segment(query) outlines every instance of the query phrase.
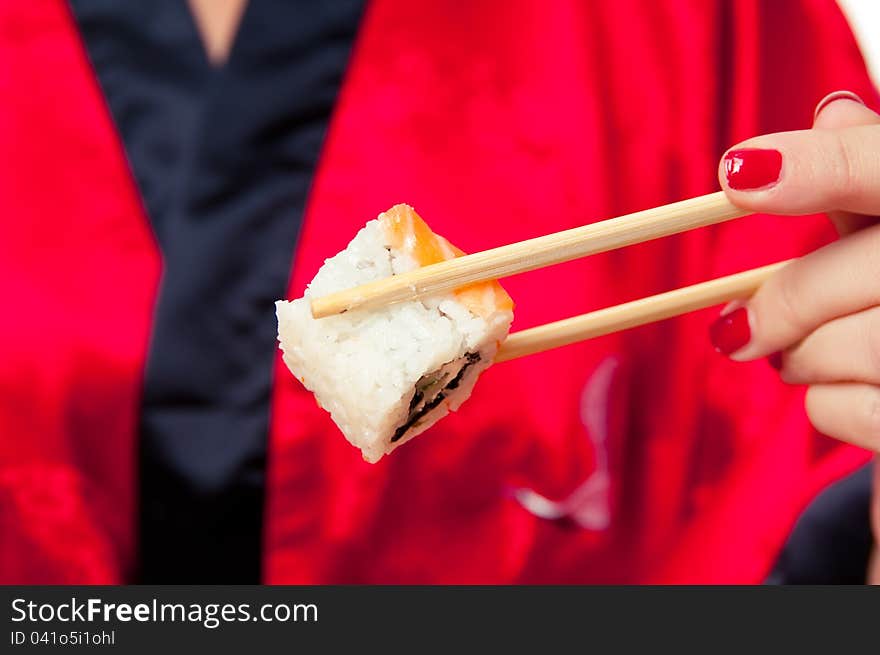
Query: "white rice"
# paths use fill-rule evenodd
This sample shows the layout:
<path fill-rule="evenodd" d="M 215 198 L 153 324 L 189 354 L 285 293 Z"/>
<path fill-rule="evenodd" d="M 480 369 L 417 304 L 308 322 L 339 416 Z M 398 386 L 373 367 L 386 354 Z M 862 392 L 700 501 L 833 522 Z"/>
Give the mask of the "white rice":
<path fill-rule="evenodd" d="M 511 311 L 498 311 L 484 318 L 473 313 L 451 293 L 393 305 L 377 310 L 357 310 L 317 320 L 311 316 L 309 299 L 417 268 L 416 262 L 404 252 L 390 248 L 381 221 L 373 220 L 361 229 L 345 250 L 325 262 L 300 300 L 276 302 L 282 358 L 293 374 L 309 389 L 352 444 L 361 449 L 365 459 L 372 463 L 423 431 L 467 399 L 479 374 L 492 363 L 499 343 L 506 337 L 513 316 Z M 449 382 L 467 362 L 466 354 L 478 352 L 480 360 L 468 366 L 456 388 L 449 391 L 445 399 L 402 434 L 395 434 L 407 421 L 417 384 L 427 375 L 439 371 L 447 376 L 441 385 Z"/>

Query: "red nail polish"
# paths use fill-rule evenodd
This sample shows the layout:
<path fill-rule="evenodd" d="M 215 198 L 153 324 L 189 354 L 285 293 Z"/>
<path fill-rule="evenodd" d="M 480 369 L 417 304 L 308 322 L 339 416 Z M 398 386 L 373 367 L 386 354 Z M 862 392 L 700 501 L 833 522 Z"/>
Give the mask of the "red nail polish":
<path fill-rule="evenodd" d="M 724 157 L 724 166 L 728 185 L 734 190 L 751 190 L 769 186 L 777 182 L 781 173 L 782 156 L 779 151 L 771 149 L 741 149 L 729 151 Z"/>
<path fill-rule="evenodd" d="M 778 371 L 782 369 L 783 364 L 782 353 L 778 351 L 773 353 L 767 357 L 767 361 L 772 368 Z"/>
<path fill-rule="evenodd" d="M 732 354 L 747 344 L 751 337 L 747 311 L 746 307 L 742 307 L 716 320 L 710 327 L 710 340 L 717 351 L 726 355 Z"/>

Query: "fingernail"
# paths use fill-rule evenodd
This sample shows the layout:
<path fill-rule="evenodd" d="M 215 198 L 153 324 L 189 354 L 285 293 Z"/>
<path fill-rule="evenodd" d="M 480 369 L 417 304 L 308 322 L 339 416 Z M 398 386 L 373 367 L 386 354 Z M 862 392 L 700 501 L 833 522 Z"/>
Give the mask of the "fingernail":
<path fill-rule="evenodd" d="M 751 190 L 758 189 L 775 184 L 778 180 L 781 172 L 782 156 L 779 151 L 772 149 L 740 149 L 729 151 L 724 157 L 725 172 L 728 184 L 734 190 Z"/>
<path fill-rule="evenodd" d="M 783 364 L 782 357 L 782 353 L 778 351 L 773 353 L 767 357 L 767 361 L 772 368 L 778 371 L 782 369 Z"/>
<path fill-rule="evenodd" d="M 866 104 L 858 95 L 851 91 L 845 90 L 840 90 L 828 94 L 818 103 L 814 112 L 814 121 L 825 107 L 835 101 L 845 99 L 853 101 L 863 105 Z"/>
<path fill-rule="evenodd" d="M 717 352 L 728 356 L 747 344 L 751 337 L 747 309 L 743 307 L 717 319 L 710 327 L 710 339 Z"/>

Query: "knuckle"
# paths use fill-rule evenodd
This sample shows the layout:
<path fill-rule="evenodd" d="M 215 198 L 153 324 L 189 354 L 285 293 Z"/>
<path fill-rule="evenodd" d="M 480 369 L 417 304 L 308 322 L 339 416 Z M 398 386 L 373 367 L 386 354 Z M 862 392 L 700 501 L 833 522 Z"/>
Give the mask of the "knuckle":
<path fill-rule="evenodd" d="M 808 326 L 802 308 L 800 286 L 796 276 L 795 265 L 782 269 L 777 279 L 777 306 L 774 311 L 781 319 L 796 331 L 800 332 Z"/>
<path fill-rule="evenodd" d="M 851 140 L 838 133 L 833 133 L 832 145 L 830 156 L 831 179 L 833 180 L 833 187 L 832 191 L 834 204 L 839 205 L 852 195 L 856 181 L 857 165 L 858 156 Z"/>
<path fill-rule="evenodd" d="M 816 430 L 831 437 L 880 453 L 880 388 L 870 385 L 855 385 L 821 384 L 808 387 L 805 399 L 805 409 L 810 422 Z"/>

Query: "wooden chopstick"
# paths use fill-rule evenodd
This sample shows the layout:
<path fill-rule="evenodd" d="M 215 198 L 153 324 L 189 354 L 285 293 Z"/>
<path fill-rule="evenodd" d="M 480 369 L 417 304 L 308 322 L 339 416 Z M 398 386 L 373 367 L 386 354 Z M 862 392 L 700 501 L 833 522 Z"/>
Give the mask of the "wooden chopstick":
<path fill-rule="evenodd" d="M 751 213 L 731 204 L 722 191 L 710 194 L 503 246 L 431 265 L 312 300 L 311 309 L 314 317 L 319 318 L 359 308 L 372 308 L 449 290 L 479 281 L 502 278 L 512 275 L 725 221 Z"/>
<path fill-rule="evenodd" d="M 781 262 L 720 278 L 562 320 L 511 334 L 502 345 L 495 359 L 496 363 L 518 358 L 665 319 L 725 302 L 751 296 L 763 282 L 791 260 Z"/>

